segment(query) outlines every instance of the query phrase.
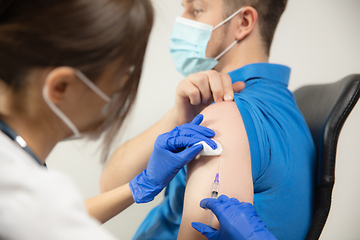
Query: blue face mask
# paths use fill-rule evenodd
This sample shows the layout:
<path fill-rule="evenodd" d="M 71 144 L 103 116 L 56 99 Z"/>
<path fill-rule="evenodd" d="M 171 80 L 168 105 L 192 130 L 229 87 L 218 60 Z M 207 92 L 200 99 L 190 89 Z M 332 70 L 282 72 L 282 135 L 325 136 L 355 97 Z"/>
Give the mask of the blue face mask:
<path fill-rule="evenodd" d="M 232 48 L 238 41 L 236 40 L 224 51 L 215 58 L 206 58 L 206 52 L 207 46 L 212 34 L 212 32 L 230 20 L 242 10 L 241 8 L 232 15 L 216 26 L 214 27 L 210 25 L 202 23 L 192 20 L 180 17 L 177 17 L 170 40 L 170 51 L 177 70 L 186 77 L 190 74 L 213 69 L 218 64 L 218 60 Z"/>

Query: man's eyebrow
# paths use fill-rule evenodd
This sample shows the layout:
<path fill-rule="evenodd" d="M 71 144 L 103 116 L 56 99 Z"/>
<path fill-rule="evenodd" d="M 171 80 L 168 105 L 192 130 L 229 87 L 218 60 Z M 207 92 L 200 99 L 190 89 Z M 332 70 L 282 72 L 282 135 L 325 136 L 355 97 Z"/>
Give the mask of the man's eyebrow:
<path fill-rule="evenodd" d="M 203 0 L 186 0 L 187 3 L 198 2 L 203 2 Z"/>

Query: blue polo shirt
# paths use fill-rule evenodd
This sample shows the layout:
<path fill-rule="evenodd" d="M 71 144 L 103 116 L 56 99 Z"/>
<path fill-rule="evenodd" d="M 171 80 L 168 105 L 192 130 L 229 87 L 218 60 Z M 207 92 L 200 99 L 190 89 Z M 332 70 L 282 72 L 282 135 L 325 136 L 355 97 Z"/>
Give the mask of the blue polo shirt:
<path fill-rule="evenodd" d="M 258 214 L 271 232 L 280 240 L 304 239 L 310 226 L 312 214 L 312 205 L 315 177 L 316 154 L 314 144 L 309 130 L 302 115 L 297 106 L 293 95 L 287 88 L 291 69 L 285 66 L 266 63 L 257 63 L 245 66 L 229 73 L 233 83 L 240 81 L 245 82 L 246 87 L 241 93 L 237 93 L 234 98 L 243 120 L 248 137 L 251 155 L 252 173 L 254 188 L 254 206 Z M 151 211 L 138 230 L 134 239 L 176 239 L 181 221 L 186 178 L 186 171 L 184 168 L 169 185 L 166 190 L 164 202 Z"/>

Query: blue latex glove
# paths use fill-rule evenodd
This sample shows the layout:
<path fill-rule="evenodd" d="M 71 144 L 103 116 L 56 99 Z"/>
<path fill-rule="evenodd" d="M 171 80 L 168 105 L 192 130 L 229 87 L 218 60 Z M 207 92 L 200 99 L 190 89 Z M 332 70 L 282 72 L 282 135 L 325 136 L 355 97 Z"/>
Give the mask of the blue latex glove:
<path fill-rule="evenodd" d="M 170 132 L 160 135 L 155 142 L 153 151 L 146 169 L 140 174 L 130 181 L 129 185 L 134 199 L 136 203 L 144 203 L 153 200 L 155 196 L 159 194 L 164 187 L 168 185 L 178 172 L 198 154 L 203 148 L 201 144 L 194 146 L 193 145 L 201 141 L 205 141 L 208 145 L 214 149 L 218 148 L 216 144 L 211 138 L 215 136 L 214 131 L 205 127 L 199 125 L 203 119 L 203 115 L 198 115 L 190 124 L 186 124 L 175 128 Z"/>
<path fill-rule="evenodd" d="M 222 239 L 231 240 L 276 240 L 276 238 L 267 230 L 265 225 L 257 214 L 252 204 L 250 203 L 240 202 L 234 198 L 229 199 L 226 195 L 222 195 L 217 199 L 210 199 L 212 198 L 203 199 L 200 203 L 200 207 L 213 211 L 219 221 L 220 226 L 218 230 L 202 223 L 194 222 L 192 224 L 193 228 L 202 233 L 208 240 L 224 240 Z"/>

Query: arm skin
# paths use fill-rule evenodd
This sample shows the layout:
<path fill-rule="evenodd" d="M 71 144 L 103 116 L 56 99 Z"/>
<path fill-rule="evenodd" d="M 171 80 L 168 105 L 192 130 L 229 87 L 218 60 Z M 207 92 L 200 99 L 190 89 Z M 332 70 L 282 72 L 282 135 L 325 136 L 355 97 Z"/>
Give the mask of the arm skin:
<path fill-rule="evenodd" d="M 118 214 L 134 203 L 134 200 L 128 184 L 123 185 L 123 186 L 116 188 L 112 190 L 89 199 L 85 201 L 86 206 L 90 215 L 98 220 L 99 222 L 104 223 Z"/>
<path fill-rule="evenodd" d="M 232 85 L 229 75 L 221 73 L 211 70 L 190 75 L 179 83 L 176 91 L 175 104 L 174 108 L 167 113 L 165 117 L 145 132 L 124 144 L 117 149 L 111 157 L 101 177 L 100 182 L 101 192 L 105 192 L 127 183 L 134 177 L 145 169 L 152 151 L 154 143 L 158 135 L 169 131 L 175 127 L 189 122 L 215 99 L 217 102 L 233 100 L 234 92 L 239 92 L 245 87 L 244 83 L 239 82 Z"/>
<path fill-rule="evenodd" d="M 219 196 L 223 194 L 233 197 L 245 202 L 253 203 L 253 184 L 252 179 L 250 150 L 247 135 L 242 118 L 236 105 L 234 102 L 222 102 L 211 105 L 202 112 L 204 116 L 204 121 L 202 125 L 212 129 L 216 134 L 214 139 L 218 140 L 221 144 L 223 148 L 223 152 L 220 156 L 212 157 L 201 157 L 188 164 L 188 176 L 185 194 L 183 215 L 178 237 L 178 239 L 184 239 L 188 240 L 195 239 L 207 239 L 190 226 L 192 222 L 200 222 L 205 224 L 209 224 L 210 211 L 206 211 L 199 207 L 199 203 L 202 199 L 210 197 L 213 183 L 220 162 L 220 185 Z M 213 227 L 218 228 L 219 224 L 215 216 L 213 222 Z"/>

